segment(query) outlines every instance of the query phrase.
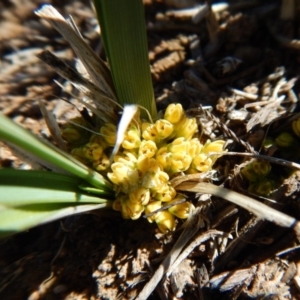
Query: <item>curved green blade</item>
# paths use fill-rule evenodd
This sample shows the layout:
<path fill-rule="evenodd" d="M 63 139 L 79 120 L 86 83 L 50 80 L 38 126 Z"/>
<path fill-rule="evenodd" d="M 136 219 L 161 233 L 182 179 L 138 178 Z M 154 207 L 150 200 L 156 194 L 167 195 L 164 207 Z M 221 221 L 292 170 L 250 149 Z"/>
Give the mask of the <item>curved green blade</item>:
<path fill-rule="evenodd" d="M 72 206 L 67 206 L 63 204 L 50 204 L 30 205 L 18 207 L 11 207 L 0 210 L 0 238 L 14 234 L 45 223 L 60 219 L 64 217 L 92 210 L 108 207 L 110 206 L 110 203 L 103 203 L 101 204 L 84 205 Z"/>
<path fill-rule="evenodd" d="M 23 150 L 37 157 L 43 161 L 47 162 L 82 179 L 83 179 L 95 187 L 105 190 L 110 191 L 112 190 L 112 186 L 103 176 L 82 164 L 66 153 L 63 152 L 51 145 L 41 141 L 35 136 L 0 113 L 0 139 L 12 144 Z"/>

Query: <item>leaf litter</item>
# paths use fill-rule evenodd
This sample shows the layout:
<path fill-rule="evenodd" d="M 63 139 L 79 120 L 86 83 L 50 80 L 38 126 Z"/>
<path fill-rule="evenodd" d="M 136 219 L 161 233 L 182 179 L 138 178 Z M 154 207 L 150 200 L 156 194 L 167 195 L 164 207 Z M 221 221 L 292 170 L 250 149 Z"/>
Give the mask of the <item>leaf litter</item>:
<path fill-rule="evenodd" d="M 216 196 L 206 189 L 206 193 L 188 195 L 199 206 L 197 227 L 182 225 L 175 234 L 163 236 L 144 220 L 132 221 L 121 220 L 114 212 L 99 212 L 70 218 L 34 229 L 2 242 L 0 260 L 1 297 L 7 299 L 124 299 L 143 298 L 142 289 L 151 285 L 153 299 L 220 299 L 254 299 L 272 296 L 278 299 L 297 299 L 300 292 L 299 235 L 288 228 L 283 228 L 257 218 L 249 212 Z M 146 0 L 145 4 L 149 42 L 149 56 L 158 107 L 163 110 L 171 102 L 180 102 L 198 118 L 201 133 L 212 139 L 222 136 L 232 140 L 229 149 L 237 154 L 223 156 L 219 161 L 218 172 L 210 177 L 216 184 L 250 196 L 291 216 L 288 222 L 295 223 L 299 216 L 298 192 L 299 188 L 298 172 L 294 172 L 266 197 L 251 194 L 247 189 L 247 182 L 241 177 L 240 168 L 249 161 L 248 155 L 257 155 L 263 160 L 265 155 L 273 162 L 280 161 L 291 169 L 297 166 L 297 161 L 287 160 L 275 149 L 263 149 L 262 145 L 267 136 L 276 136 L 297 118 L 298 107 L 299 39 L 296 18 L 298 13 L 294 2 L 254 1 L 206 5 L 196 1 Z M 7 115 L 42 137 L 52 139 L 38 108 L 38 102 L 43 99 L 48 111 L 54 111 L 60 125 L 72 115 L 78 114 L 78 110 L 60 99 L 65 98 L 80 109 L 84 106 L 71 95 L 83 96 L 37 58 L 36 54 L 46 50 L 53 53 L 66 63 L 74 66 L 75 57 L 68 45 L 50 26 L 35 17 L 32 11 L 40 5 L 41 1 L 24 1 L 24 14 L 20 15 L 18 1 L 4 1 L 1 5 L 1 40 L 1 50 L 0 109 Z M 88 5 L 78 1 L 67 2 L 64 6 L 55 1 L 50 1 L 66 15 L 71 14 L 85 40 L 103 56 L 94 27 L 93 11 Z M 27 164 L 15 156 L 3 145 L 1 149 L 1 166 L 28 168 Z M 158 271 L 172 261 L 172 271 L 163 270 L 164 276 L 156 277 L 157 284 L 151 283 Z M 62 92 L 53 82 L 55 78 L 66 88 Z M 200 109 L 200 105 L 211 109 L 211 113 Z M 91 80 L 96 84 L 98 72 Z M 113 99 L 113 92 L 106 91 Z M 199 183 L 199 177 L 191 179 Z M 187 185 L 184 181 L 175 184 Z"/>

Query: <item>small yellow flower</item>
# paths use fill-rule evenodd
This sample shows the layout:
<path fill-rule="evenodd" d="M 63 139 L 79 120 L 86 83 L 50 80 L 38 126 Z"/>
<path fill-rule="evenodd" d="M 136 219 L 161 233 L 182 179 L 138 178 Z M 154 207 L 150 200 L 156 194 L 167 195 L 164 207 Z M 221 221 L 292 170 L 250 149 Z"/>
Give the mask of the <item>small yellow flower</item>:
<path fill-rule="evenodd" d="M 197 131 L 198 129 L 197 123 L 195 118 L 184 118 L 184 119 L 175 125 L 174 131 L 175 137 L 182 137 L 188 140 L 192 139 L 192 138 Z"/>
<path fill-rule="evenodd" d="M 103 152 L 103 148 L 99 144 L 95 143 L 88 143 L 83 147 L 84 157 L 92 161 L 97 160 L 99 160 Z"/>
<path fill-rule="evenodd" d="M 106 142 L 108 146 L 113 147 L 115 147 L 114 146 L 116 142 L 117 128 L 114 124 L 110 123 L 107 123 L 100 128 L 100 132 L 103 136 L 103 137 Z"/>
<path fill-rule="evenodd" d="M 297 118 L 299 119 L 293 121 L 292 124 L 292 128 L 295 134 L 300 137 L 300 118 Z"/>
<path fill-rule="evenodd" d="M 112 173 L 107 173 L 108 178 L 115 184 L 120 186 L 123 188 L 124 192 L 128 190 L 130 187 L 134 186 L 138 183 L 139 177 L 139 175 L 138 170 L 122 163 L 118 162 L 111 164 Z"/>
<path fill-rule="evenodd" d="M 144 211 L 144 207 L 143 205 L 139 203 L 135 203 L 131 202 L 129 198 L 125 197 L 121 199 L 122 215 L 124 219 L 126 219 L 130 218 L 133 220 L 135 220 L 139 218 Z"/>
<path fill-rule="evenodd" d="M 191 173 L 205 172 L 210 171 L 213 163 L 211 159 L 206 156 L 205 154 L 201 153 L 197 155 L 196 155 L 193 160 L 191 164 L 191 168 L 189 169 L 187 173 L 193 174 Z"/>
<path fill-rule="evenodd" d="M 157 120 L 155 124 L 155 127 L 158 133 L 158 138 L 160 139 L 164 139 L 170 136 L 172 133 L 174 129 L 174 127 L 169 121 L 162 119 L 158 120 Z"/>
<path fill-rule="evenodd" d="M 122 147 L 125 149 L 132 150 L 130 149 L 135 149 L 139 147 L 141 142 L 140 135 L 139 131 L 135 128 L 128 130 L 125 134 L 125 135 L 124 139 L 122 143 Z"/>
<path fill-rule="evenodd" d="M 61 131 L 61 135 L 63 139 L 67 142 L 71 144 L 83 144 L 87 142 L 89 138 L 90 134 L 84 129 L 89 127 L 88 125 L 82 117 L 76 117 L 72 119 L 71 118 L 72 123 L 68 123 L 63 126 Z M 74 125 L 76 124 L 80 125 L 78 126 Z"/>
<path fill-rule="evenodd" d="M 168 150 L 166 146 L 165 147 L 161 147 L 157 152 L 156 155 L 156 159 L 157 161 L 161 166 L 165 171 L 167 169 L 170 163 L 170 160 L 171 154 Z"/>
<path fill-rule="evenodd" d="M 133 203 L 138 203 L 144 205 L 144 206 L 148 204 L 150 200 L 150 190 L 142 187 L 139 187 L 141 188 L 137 188 L 133 193 L 132 191 L 129 195 L 129 198 L 132 204 Z"/>
<path fill-rule="evenodd" d="M 184 137 L 180 137 L 178 138 L 177 138 L 169 144 L 167 148 L 168 150 L 169 151 L 173 153 L 182 152 L 188 152 L 190 144 Z"/>
<path fill-rule="evenodd" d="M 106 170 L 110 166 L 110 162 L 108 157 L 103 153 L 100 158 L 99 160 L 93 162 L 93 166 L 95 170 L 100 171 L 98 172 Z"/>
<path fill-rule="evenodd" d="M 167 170 L 172 173 L 177 173 L 186 171 L 190 167 L 192 160 L 192 158 L 185 152 L 175 152 L 177 153 L 173 153 L 170 157 L 170 165 L 167 167 L 169 167 Z"/>
<path fill-rule="evenodd" d="M 167 108 L 164 115 L 164 119 L 168 121 L 173 124 L 177 123 L 180 121 L 181 121 L 185 114 L 181 104 L 169 104 Z"/>
<path fill-rule="evenodd" d="M 155 142 L 159 140 L 159 134 L 157 130 L 155 125 L 150 123 L 143 123 L 142 126 L 142 131 L 143 129 L 142 136 L 145 140 L 150 140 Z"/>
<path fill-rule="evenodd" d="M 158 212 L 155 216 L 155 221 L 158 227 L 163 234 L 164 232 L 164 234 L 175 230 L 176 226 L 175 218 L 174 217 L 170 212 L 166 211 L 160 211 L 162 212 Z"/>
<path fill-rule="evenodd" d="M 190 212 L 194 211 L 195 209 L 194 205 L 189 202 L 182 202 L 184 203 L 177 204 L 169 208 L 168 211 L 172 214 L 181 219 L 185 219 L 189 217 Z M 175 202 L 184 197 L 180 196 L 178 196 L 169 203 L 172 204 L 172 202 Z"/>
<path fill-rule="evenodd" d="M 203 146 L 200 142 L 198 138 L 194 138 L 189 141 L 189 144 L 188 153 L 192 158 L 194 157 L 200 153 L 203 147 Z"/>
<path fill-rule="evenodd" d="M 154 202 L 150 202 L 145 208 L 145 214 L 147 215 L 161 208 L 162 204 L 161 205 L 161 201 L 152 201 Z M 152 216 L 147 218 L 147 220 L 150 222 L 148 223 L 152 223 L 155 219 L 156 214 L 152 215 Z"/>
<path fill-rule="evenodd" d="M 85 162 L 86 162 L 85 156 L 84 153 L 83 147 L 78 147 L 80 148 L 75 148 L 71 151 L 71 155 L 75 158 L 84 163 Z"/>
<path fill-rule="evenodd" d="M 61 135 L 64 141 L 65 141 L 71 144 L 73 143 L 77 143 L 81 140 L 82 136 L 82 132 L 76 128 L 74 127 L 67 127 L 62 130 Z"/>
<path fill-rule="evenodd" d="M 210 142 L 209 139 L 203 147 L 201 152 L 207 154 L 207 155 L 211 153 L 212 152 L 222 152 L 225 142 L 224 140 L 217 140 L 213 142 Z"/>
<path fill-rule="evenodd" d="M 175 198 L 176 194 L 176 190 L 171 186 L 169 186 L 167 191 L 163 193 L 158 193 L 155 195 L 155 199 L 159 201 L 165 202 L 169 202 L 170 201 L 174 198 Z"/>
<path fill-rule="evenodd" d="M 139 150 L 139 156 L 143 156 L 142 155 L 147 157 L 150 158 L 154 157 L 155 154 L 157 150 L 157 146 L 156 146 L 155 142 L 154 142 L 150 140 L 149 141 L 143 140 L 140 145 Z"/>

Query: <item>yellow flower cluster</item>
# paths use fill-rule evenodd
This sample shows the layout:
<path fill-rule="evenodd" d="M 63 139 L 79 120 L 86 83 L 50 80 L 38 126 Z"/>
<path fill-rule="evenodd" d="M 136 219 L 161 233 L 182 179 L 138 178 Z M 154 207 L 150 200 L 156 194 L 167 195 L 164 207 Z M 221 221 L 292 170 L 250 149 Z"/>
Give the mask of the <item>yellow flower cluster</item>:
<path fill-rule="evenodd" d="M 143 212 L 149 214 L 163 207 L 165 203 L 173 203 L 178 201 L 182 195 L 178 195 L 173 187 L 169 184 L 169 179 L 179 174 L 189 174 L 210 171 L 219 154 L 209 155 L 213 152 L 218 153 L 223 151 L 225 141 L 221 140 L 212 142 L 208 141 L 203 145 L 198 138 L 193 138 L 198 128 L 195 118 L 188 118 L 180 104 L 170 104 L 165 111 L 164 118 L 152 123 L 143 122 L 139 120 L 133 120 L 127 129 L 121 146 L 111 165 L 108 158 L 116 141 L 117 127 L 112 124 L 106 124 L 100 128 L 100 135 L 93 134 L 88 143 L 81 147 L 72 150 L 72 154 L 82 161 L 92 165 L 94 169 L 106 175 L 116 187 L 117 198 L 113 205 L 114 210 L 121 211 L 123 218 L 138 219 Z M 176 204 L 167 210 L 161 210 L 148 218 L 149 222 L 156 222 L 161 231 L 165 232 L 174 230 L 176 224 L 175 217 L 186 219 L 193 206 L 188 201 L 180 204 Z"/>

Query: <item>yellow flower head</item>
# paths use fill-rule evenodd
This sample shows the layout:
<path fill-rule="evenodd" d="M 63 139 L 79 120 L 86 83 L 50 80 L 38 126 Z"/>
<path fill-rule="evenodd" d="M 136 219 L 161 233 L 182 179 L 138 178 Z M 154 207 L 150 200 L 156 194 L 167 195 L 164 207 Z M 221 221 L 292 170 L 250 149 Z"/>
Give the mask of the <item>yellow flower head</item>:
<path fill-rule="evenodd" d="M 150 200 L 150 190 L 142 187 L 141 187 L 139 188 L 138 188 L 134 191 L 129 194 L 129 196 L 131 203 L 138 203 L 143 205 L 144 206 L 148 204 Z"/>
<path fill-rule="evenodd" d="M 222 152 L 225 142 L 224 140 L 217 140 L 211 143 L 209 139 L 203 147 L 201 152 L 208 155 L 209 154 L 213 152 Z"/>
<path fill-rule="evenodd" d="M 139 129 L 134 126 L 132 126 L 126 131 L 125 136 L 122 145 L 123 148 L 128 150 L 135 149 L 139 147 L 141 142 Z"/>
<path fill-rule="evenodd" d="M 145 208 L 145 214 L 147 215 L 161 208 L 162 204 L 161 205 L 161 201 L 153 201 L 149 203 Z M 150 222 L 148 223 L 152 223 L 155 219 L 156 214 L 155 214 L 151 216 L 146 219 Z"/>
<path fill-rule="evenodd" d="M 173 141 L 172 142 L 168 147 L 168 151 L 173 152 L 171 153 L 184 152 L 188 152 L 190 146 L 190 142 L 188 141 L 183 137 L 178 137 L 180 138 L 177 138 Z"/>
<path fill-rule="evenodd" d="M 158 138 L 160 139 L 164 139 L 170 136 L 172 133 L 174 129 L 174 127 L 169 121 L 162 119 L 158 120 L 157 120 L 155 124 L 156 131 L 158 132 Z"/>
<path fill-rule="evenodd" d="M 88 143 L 84 146 L 83 150 L 85 158 L 92 161 L 97 160 L 99 160 L 102 154 L 103 150 L 103 149 L 100 144 L 94 143 Z"/>
<path fill-rule="evenodd" d="M 150 140 L 155 142 L 159 140 L 159 134 L 156 128 L 155 124 L 147 123 L 143 123 L 142 126 L 142 137 L 146 140 Z"/>
<path fill-rule="evenodd" d="M 188 171 L 187 173 L 192 173 L 205 172 L 210 171 L 213 163 L 211 159 L 206 156 L 205 154 L 201 153 L 194 157 L 194 158 L 192 162 L 191 167 Z"/>
<path fill-rule="evenodd" d="M 174 131 L 175 137 L 182 137 L 188 140 L 192 139 L 192 138 L 197 131 L 198 129 L 197 123 L 195 118 L 184 118 L 184 119 L 175 125 Z"/>
<path fill-rule="evenodd" d="M 191 156 L 190 156 L 185 152 L 175 152 L 177 153 L 173 153 L 170 158 L 170 163 L 168 171 L 172 173 L 172 174 L 186 171 L 190 167 L 192 160 Z"/>
<path fill-rule="evenodd" d="M 181 219 L 185 219 L 188 218 L 189 214 L 195 209 L 194 205 L 187 201 L 179 204 L 177 204 L 169 208 L 168 211 L 172 214 Z M 178 201 L 178 200 L 184 198 L 181 196 L 177 196 L 177 197 L 170 202 L 170 203 Z"/>
<path fill-rule="evenodd" d="M 108 146 L 113 147 L 115 147 L 114 146 L 116 142 L 117 128 L 114 124 L 110 123 L 107 123 L 100 128 L 100 132 L 103 136 L 103 137 L 106 142 Z"/>
<path fill-rule="evenodd" d="M 93 166 L 95 170 L 100 171 L 98 172 L 106 170 L 110 166 L 110 162 L 108 157 L 103 153 L 100 158 L 99 160 L 93 162 Z"/>
<path fill-rule="evenodd" d="M 155 153 L 156 153 L 157 149 L 156 143 L 150 140 L 146 141 L 147 140 L 143 140 L 140 145 L 139 150 L 139 156 L 145 156 L 149 158 L 150 158 L 154 157 Z"/>
<path fill-rule="evenodd" d="M 165 202 L 169 202 L 170 201 L 174 198 L 175 198 L 176 194 L 176 190 L 171 186 L 168 186 L 168 190 L 166 192 L 162 193 L 158 193 L 155 195 L 155 199 L 159 201 Z"/>
<path fill-rule="evenodd" d="M 194 157 L 200 153 L 203 147 L 203 146 L 200 142 L 198 138 L 194 138 L 189 141 L 188 155 L 189 154 L 192 158 Z"/>
<path fill-rule="evenodd" d="M 168 150 L 166 146 L 165 147 L 161 147 L 157 152 L 156 155 L 156 159 L 157 161 L 164 170 L 166 170 L 168 167 L 169 169 L 170 159 L 171 154 Z"/>
<path fill-rule="evenodd" d="M 129 198 L 125 197 L 121 199 L 121 204 L 122 210 L 121 210 L 123 218 L 126 219 L 130 218 L 133 220 L 135 220 L 139 218 L 144 211 L 144 207 L 143 205 L 139 203 L 135 203 L 131 202 Z"/>
<path fill-rule="evenodd" d="M 175 230 L 176 224 L 174 216 L 169 212 L 167 211 L 160 211 L 162 212 L 158 212 L 155 216 L 155 221 L 158 227 L 163 234 L 164 232 L 164 234 Z"/>
<path fill-rule="evenodd" d="M 167 108 L 164 115 L 164 119 L 168 121 L 173 124 L 177 123 L 180 121 L 181 121 L 185 114 L 181 104 L 169 104 Z"/>

